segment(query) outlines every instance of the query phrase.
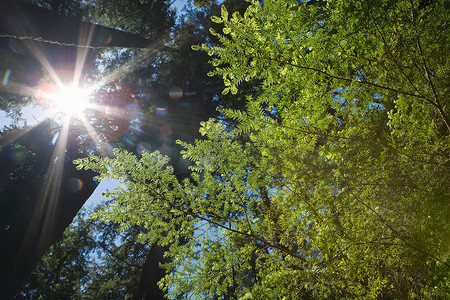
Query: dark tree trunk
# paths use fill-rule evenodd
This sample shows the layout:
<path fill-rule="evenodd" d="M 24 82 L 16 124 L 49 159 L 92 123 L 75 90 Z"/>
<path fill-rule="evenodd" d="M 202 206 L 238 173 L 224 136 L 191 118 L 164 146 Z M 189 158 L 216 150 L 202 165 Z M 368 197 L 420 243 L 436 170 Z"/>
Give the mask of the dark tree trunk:
<path fill-rule="evenodd" d="M 0 230 L 1 239 L 0 258 L 0 298 L 9 299 L 19 290 L 27 277 L 47 249 L 61 237 L 65 229 L 95 189 L 96 185 L 93 179 L 94 173 L 89 171 L 77 171 L 71 161 L 80 155 L 68 152 L 65 160 L 61 153 L 56 159 L 55 150 L 59 145 L 52 146 L 52 135 L 48 123 L 43 123 L 27 132 L 12 132 L 8 135 L 2 137 L 1 144 L 0 160 L 2 167 L 0 178 L 0 193 L 1 211 L 0 215 L 2 226 Z"/>
<path fill-rule="evenodd" d="M 165 276 L 165 272 L 159 265 L 160 262 L 164 262 L 165 260 L 163 255 L 167 248 L 165 247 L 158 246 L 155 244 L 151 246 L 151 247 L 147 255 L 144 265 L 138 288 L 135 294 L 135 300 L 150 300 L 165 299 L 163 291 L 158 287 L 157 283 Z"/>
<path fill-rule="evenodd" d="M 169 48 L 156 41 L 149 40 L 137 35 L 98 25 L 83 21 L 77 18 L 58 15 L 50 10 L 17 1 L 5 1 L 0 3 L 0 36 L 29 40 L 33 40 L 69 46 L 92 47 L 113 47 L 136 48 L 163 49 L 168 50 Z"/>

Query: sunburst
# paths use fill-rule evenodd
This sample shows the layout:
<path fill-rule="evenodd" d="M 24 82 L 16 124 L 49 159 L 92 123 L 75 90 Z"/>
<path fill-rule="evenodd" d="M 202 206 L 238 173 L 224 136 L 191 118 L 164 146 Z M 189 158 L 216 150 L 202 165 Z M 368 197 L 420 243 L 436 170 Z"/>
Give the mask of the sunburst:
<path fill-rule="evenodd" d="M 124 119 L 129 116 L 126 105 L 111 105 L 109 101 L 102 101 L 110 97 L 104 92 L 108 90 L 108 85 L 113 85 L 126 75 L 144 64 L 153 61 L 156 50 L 143 50 L 134 58 L 117 68 L 111 74 L 101 74 L 99 81 L 84 76 L 88 54 L 88 47 L 93 37 L 93 27 L 81 26 L 79 32 L 79 38 L 75 65 L 53 64 L 43 44 L 32 41 L 25 41 L 24 44 L 29 54 L 33 54 L 45 70 L 45 74 L 39 86 L 28 86 L 15 81 L 11 73 L 14 71 L 8 71 L 0 82 L 0 90 L 4 90 L 10 93 L 21 94 L 31 99 L 38 99 L 37 103 L 47 111 L 45 116 L 37 122 L 49 119 L 56 120 L 60 127 L 48 148 L 41 151 L 51 151 L 51 157 L 45 172 L 43 185 L 40 192 L 37 207 L 32 213 L 30 224 L 36 224 L 44 218 L 44 224 L 40 231 L 40 236 L 37 236 L 38 242 L 38 247 L 44 246 L 45 237 L 52 229 L 53 223 L 56 218 L 55 213 L 61 191 L 64 187 L 64 167 L 68 157 L 68 144 L 72 142 L 68 140 L 71 132 L 81 132 L 84 136 L 76 136 L 75 139 L 91 139 L 95 144 L 96 149 L 83 150 L 88 153 L 92 151 L 99 152 L 103 155 L 110 155 L 111 149 L 109 138 L 101 131 L 105 129 L 97 128 L 90 123 L 89 116 L 96 115 L 93 119 Z M 34 227 L 30 226 L 25 234 L 34 234 Z M 80 190 L 84 184 L 80 181 Z M 113 124 L 111 130 L 115 130 Z"/>
<path fill-rule="evenodd" d="M 71 116 L 81 116 L 84 110 L 89 107 L 90 103 L 90 93 L 89 89 L 73 85 L 69 85 L 67 86 L 63 86 L 58 89 L 52 97 L 54 109 L 53 108 L 53 113 L 60 113 Z"/>

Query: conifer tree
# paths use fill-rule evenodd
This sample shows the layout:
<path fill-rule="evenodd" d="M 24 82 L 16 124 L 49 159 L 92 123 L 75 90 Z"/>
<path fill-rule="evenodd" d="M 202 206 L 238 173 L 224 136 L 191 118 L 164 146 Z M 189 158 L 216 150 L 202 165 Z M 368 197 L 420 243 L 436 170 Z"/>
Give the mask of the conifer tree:
<path fill-rule="evenodd" d="M 180 181 L 174 174 L 168 158 L 157 152 L 141 154 L 140 158 L 124 150 L 115 150 L 115 158 L 90 157 L 76 162 L 79 168 L 92 169 L 100 174 L 99 178 L 112 177 L 124 180 L 124 185 L 112 194 L 117 200 L 109 209 L 95 215 L 103 220 L 116 222 L 124 229 L 137 225 L 148 229 L 141 240 L 171 247 L 167 254 L 171 259 L 166 266 L 169 273 L 161 284 L 171 298 L 183 297 L 260 299 L 337 298 L 341 299 L 402 298 L 429 298 L 444 299 L 449 292 L 449 179 L 448 66 L 448 34 L 439 28 L 445 28 L 447 7 L 445 1 L 436 1 L 427 5 L 418 1 L 306 2 L 269 0 L 262 3 L 254 0 L 244 14 L 231 13 L 223 6 L 220 14 L 212 20 L 224 25 L 222 32 L 210 31 L 220 40 L 221 46 L 197 46 L 212 56 L 212 64 L 217 68 L 210 74 L 222 76 L 225 86 L 224 93 L 236 94 L 243 81 L 259 80 L 262 91 L 257 97 L 247 97 L 246 110 L 224 110 L 223 114 L 238 121 L 238 125 L 233 128 L 213 119 L 203 123 L 200 131 L 205 137 L 192 144 L 181 142 L 183 156 L 192 162 L 190 178 Z"/>

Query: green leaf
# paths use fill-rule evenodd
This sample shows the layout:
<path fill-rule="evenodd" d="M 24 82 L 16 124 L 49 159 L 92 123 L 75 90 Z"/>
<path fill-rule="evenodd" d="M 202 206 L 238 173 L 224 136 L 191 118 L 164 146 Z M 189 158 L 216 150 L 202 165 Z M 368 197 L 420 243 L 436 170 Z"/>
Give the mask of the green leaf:
<path fill-rule="evenodd" d="M 214 23 L 219 23 L 217 24 L 223 23 L 223 22 L 222 18 L 216 16 L 212 16 L 211 19 Z"/>
<path fill-rule="evenodd" d="M 223 4 L 221 7 L 221 17 L 224 22 L 227 22 L 228 20 L 228 12 L 225 6 Z"/>

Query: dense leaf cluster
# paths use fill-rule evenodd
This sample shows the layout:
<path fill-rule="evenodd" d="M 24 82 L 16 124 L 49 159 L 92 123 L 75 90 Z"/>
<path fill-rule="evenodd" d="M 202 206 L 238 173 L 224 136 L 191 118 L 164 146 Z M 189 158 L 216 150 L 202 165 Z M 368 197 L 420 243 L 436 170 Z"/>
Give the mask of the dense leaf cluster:
<path fill-rule="evenodd" d="M 112 206 L 95 216 L 106 222 L 117 222 L 123 231 L 138 225 L 147 229 L 140 237 L 142 241 L 168 246 L 168 274 L 161 284 L 170 297 L 270 299 L 326 298 L 355 299 L 384 297 L 391 298 L 443 298 L 450 293 L 449 271 L 450 237 L 449 175 L 448 68 L 448 33 L 437 28 L 446 28 L 448 7 L 442 0 L 426 5 L 418 1 L 368 1 L 359 2 L 337 1 L 317 2 L 277 1 L 253 2 L 244 14 L 234 13 L 230 16 L 225 7 L 213 21 L 224 24 L 223 33 L 210 32 L 220 40 L 221 46 L 197 45 L 213 57 L 212 64 L 217 68 L 210 74 L 222 76 L 226 87 L 224 93 L 235 93 L 243 81 L 258 80 L 262 91 L 258 97 L 247 97 L 247 110 L 223 110 L 224 115 L 237 121 L 235 128 L 213 119 L 203 123 L 200 131 L 205 138 L 192 144 L 181 142 L 183 157 L 191 161 L 191 177 L 181 182 L 174 174 L 168 159 L 157 152 L 144 154 L 139 158 L 127 151 L 115 150 L 115 159 L 92 156 L 75 162 L 79 168 L 92 169 L 100 174 L 99 179 L 110 177 L 124 180 L 124 184 L 111 194 L 116 200 Z"/>

